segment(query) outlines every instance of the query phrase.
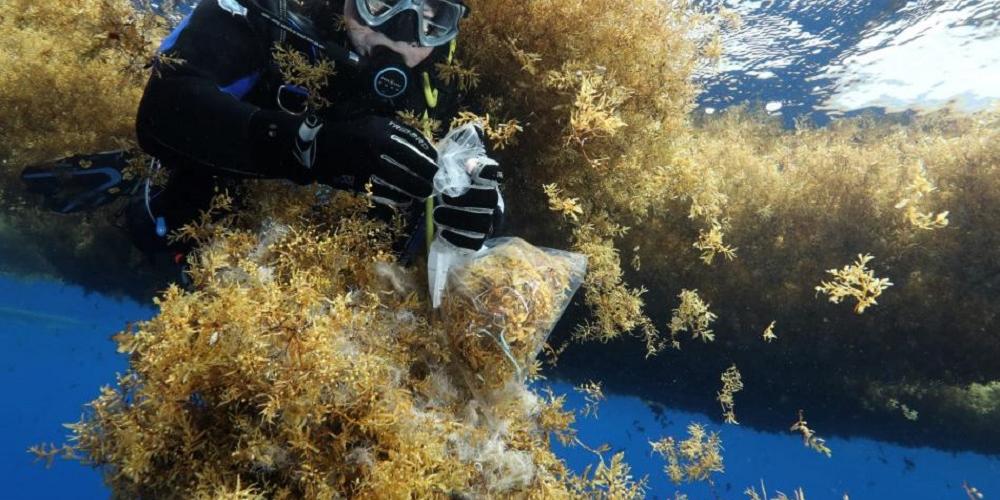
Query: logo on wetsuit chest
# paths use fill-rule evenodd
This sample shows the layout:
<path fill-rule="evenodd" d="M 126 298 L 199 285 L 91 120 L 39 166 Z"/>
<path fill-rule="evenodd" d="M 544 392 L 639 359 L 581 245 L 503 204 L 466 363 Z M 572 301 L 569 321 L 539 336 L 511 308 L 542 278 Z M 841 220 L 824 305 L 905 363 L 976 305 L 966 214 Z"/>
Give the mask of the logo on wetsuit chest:
<path fill-rule="evenodd" d="M 393 99 L 402 95 L 407 89 L 409 78 L 405 71 L 398 67 L 392 66 L 380 69 L 375 75 L 373 84 L 375 93 L 380 97 L 387 99 Z"/>
<path fill-rule="evenodd" d="M 401 96 L 406 92 L 410 82 L 409 70 L 400 54 L 384 46 L 378 46 L 373 49 L 369 57 L 368 66 L 372 78 L 371 83 L 375 95 L 383 99 L 394 99 Z"/>

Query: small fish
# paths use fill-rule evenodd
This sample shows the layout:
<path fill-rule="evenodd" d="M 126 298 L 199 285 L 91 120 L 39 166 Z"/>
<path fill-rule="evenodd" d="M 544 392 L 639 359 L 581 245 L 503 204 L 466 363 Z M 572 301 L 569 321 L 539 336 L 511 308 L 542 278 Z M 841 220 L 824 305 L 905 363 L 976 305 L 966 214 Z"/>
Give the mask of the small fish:
<path fill-rule="evenodd" d="M 82 326 L 88 323 L 69 317 L 60 315 L 48 314 L 30 310 L 11 307 L 4 307 L 0 306 L 0 324 L 5 324 L 9 322 L 27 323 L 34 326 L 57 327 Z"/>

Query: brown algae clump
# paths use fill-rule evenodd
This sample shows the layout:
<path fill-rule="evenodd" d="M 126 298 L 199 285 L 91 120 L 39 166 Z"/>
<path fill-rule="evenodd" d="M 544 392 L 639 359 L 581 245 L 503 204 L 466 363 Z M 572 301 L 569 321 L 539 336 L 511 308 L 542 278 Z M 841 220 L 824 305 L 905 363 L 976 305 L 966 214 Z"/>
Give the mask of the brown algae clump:
<path fill-rule="evenodd" d="M 21 166 L 29 162 L 49 160 L 62 155 L 85 153 L 130 145 L 134 140 L 134 117 L 148 73 L 144 68 L 152 56 L 161 37 L 166 35 L 165 20 L 147 11 L 137 10 L 129 0 L 81 0 L 73 3 L 24 0 L 4 0 L 0 5 L 0 115 L 0 160 L 6 160 L 10 166 Z M 5 163 L 0 165 L 0 179 L 13 177 L 14 170 Z"/>
<path fill-rule="evenodd" d="M 274 218 L 254 228 L 202 222 L 186 230 L 207 242 L 190 260 L 194 292 L 171 287 L 157 302 L 160 314 L 116 336 L 120 351 L 130 354 L 130 367 L 114 388 L 104 388 L 82 421 L 72 425 L 73 445 L 58 451 L 101 468 L 115 495 L 127 497 L 213 497 L 252 494 L 268 498 L 383 498 L 528 495 L 561 499 L 605 487 L 573 476 L 549 448 L 549 432 L 568 433 L 571 419 L 554 424 L 549 417 L 561 403 L 539 397 L 522 383 L 509 384 L 484 396 L 454 369 L 452 344 L 462 347 L 456 356 L 479 363 L 469 374 L 480 373 L 486 381 L 510 380 L 515 370 L 495 341 L 456 342 L 428 321 L 426 300 L 403 277 L 390 251 L 392 232 L 382 223 L 364 219 L 365 199 L 338 195 L 308 217 L 296 211 L 273 211 Z M 581 263 L 561 254 L 539 250 L 519 240 L 510 240 L 456 273 L 460 286 L 449 290 L 448 315 L 504 338 L 518 366 L 529 366 L 582 276 Z M 315 190 L 276 186 L 259 190 L 260 200 L 282 199 L 290 189 L 307 202 Z M 249 207 L 247 218 L 261 208 Z M 53 454 L 39 447 L 38 455 Z"/>
<path fill-rule="evenodd" d="M 151 294 L 153 273 L 138 251 L 134 251 L 113 222 L 120 205 L 106 207 L 99 212 L 56 218 L 25 192 L 19 175 L 25 166 L 66 156 L 135 147 L 135 115 L 149 72 L 145 69 L 161 39 L 167 32 L 167 20 L 149 11 L 135 8 L 140 3 L 127 0 L 82 0 L 71 2 L 20 0 L 4 0 L 0 2 L 0 201 L 0 235 L 4 256 L 0 271 L 22 275 L 45 275 L 84 285 L 88 289 L 118 295 L 125 293 L 146 298 Z M 91 269 L 114 261 L 103 273 L 93 273 Z M 165 2 L 161 12 L 169 10 Z"/>
<path fill-rule="evenodd" d="M 868 255 L 858 255 L 857 260 L 851 265 L 845 266 L 841 269 L 831 269 L 826 272 L 834 276 L 834 280 L 829 282 L 824 281 L 814 289 L 829 296 L 830 302 L 839 303 L 846 297 L 853 297 L 858 301 L 853 310 L 860 315 L 870 306 L 877 304 L 876 299 L 886 289 L 892 285 L 888 278 L 878 278 L 874 276 L 874 272 L 865 266 L 875 257 Z"/>
<path fill-rule="evenodd" d="M 464 266 L 450 271 L 442 307 L 444 323 L 450 344 L 472 375 L 487 388 L 500 389 L 509 381 L 523 382 L 525 377 L 536 370 L 533 362 L 582 280 L 587 261 L 582 255 L 539 249 L 518 238 L 503 240 Z"/>
<path fill-rule="evenodd" d="M 665 437 L 655 442 L 649 442 L 653 452 L 661 456 L 667 461 L 664 471 L 673 483 L 679 485 L 686 482 L 705 481 L 712 482 L 712 474 L 724 472 L 721 438 L 717 432 L 707 432 L 702 424 L 690 423 L 687 429 L 689 437 L 679 442 L 672 437 Z"/>

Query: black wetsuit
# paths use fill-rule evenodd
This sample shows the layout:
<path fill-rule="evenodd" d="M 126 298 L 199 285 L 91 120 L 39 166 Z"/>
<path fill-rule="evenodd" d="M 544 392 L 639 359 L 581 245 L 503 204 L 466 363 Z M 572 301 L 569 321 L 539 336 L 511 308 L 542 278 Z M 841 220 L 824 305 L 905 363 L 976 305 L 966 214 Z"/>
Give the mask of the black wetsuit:
<path fill-rule="evenodd" d="M 254 6 L 232 0 L 203 0 L 163 43 L 159 52 L 180 63 L 172 64 L 157 63 L 138 110 L 137 133 L 141 147 L 171 171 L 168 187 L 154 197 L 151 209 L 172 230 L 190 221 L 206 208 L 217 187 L 226 187 L 241 178 L 286 178 L 307 183 L 314 179 L 298 178 L 286 161 L 294 142 L 294 132 L 304 117 L 281 111 L 277 101 L 278 89 L 284 84 L 271 56 L 276 42 L 297 49 L 314 61 L 323 56 L 313 45 L 254 14 Z M 454 44 L 448 44 L 435 48 L 430 57 L 410 71 L 413 82 L 405 94 L 391 102 L 377 99 L 366 87 L 367 81 L 351 68 L 338 67 L 324 96 L 334 104 L 320 114 L 325 121 L 347 120 L 364 115 L 392 116 L 402 109 L 447 122 L 457 109 L 457 89 L 440 81 L 434 66 L 452 56 Z M 155 225 L 142 203 L 129 216 L 132 236 L 138 246 L 149 252 L 167 248 L 165 239 L 156 234 Z M 346 32 L 334 32 L 323 42 L 347 47 Z M 271 12 L 280 12 L 278 0 L 259 0 L 259 6 Z M 289 22 L 314 38 L 318 35 L 300 19 L 291 18 Z M 358 189 L 363 180 L 348 179 L 337 187 Z"/>

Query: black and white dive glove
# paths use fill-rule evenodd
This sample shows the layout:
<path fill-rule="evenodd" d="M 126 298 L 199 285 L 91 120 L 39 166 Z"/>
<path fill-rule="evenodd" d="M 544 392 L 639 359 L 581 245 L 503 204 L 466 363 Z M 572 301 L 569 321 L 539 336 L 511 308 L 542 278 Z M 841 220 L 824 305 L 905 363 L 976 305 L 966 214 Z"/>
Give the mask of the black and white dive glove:
<path fill-rule="evenodd" d="M 474 251 L 481 249 L 483 244 L 502 226 L 505 208 L 498 184 L 502 181 L 502 172 L 497 165 L 488 165 L 472 175 L 473 184 L 464 195 L 453 197 L 443 194 L 437 195 L 433 215 L 433 219 L 439 230 L 437 235 L 455 246 Z"/>
<path fill-rule="evenodd" d="M 250 134 L 255 162 L 262 165 L 259 169 L 267 177 L 284 177 L 303 184 L 317 182 L 341 188 L 360 190 L 371 181 L 374 201 L 387 207 L 406 209 L 416 200 L 423 200 L 431 195 L 433 178 L 438 169 L 436 149 L 417 130 L 391 119 L 374 115 L 339 121 L 328 121 L 314 115 L 304 117 L 273 110 L 259 110 L 250 120 Z"/>
<path fill-rule="evenodd" d="M 394 120 L 377 116 L 368 116 L 355 120 L 325 123 L 314 117 L 306 118 L 301 125 L 293 154 L 306 170 L 314 170 L 312 178 L 324 184 L 336 184 L 336 180 L 346 175 L 354 178 L 355 188 L 360 188 L 371 181 L 372 201 L 382 206 L 400 210 L 408 209 L 415 200 L 424 200 L 432 194 L 432 181 L 438 169 L 436 150 L 420 132 Z"/>
<path fill-rule="evenodd" d="M 418 130 L 388 118 L 372 115 L 344 121 L 326 121 L 316 116 L 303 117 L 262 109 L 251 120 L 251 135 L 257 142 L 254 147 L 262 162 L 285 165 L 285 171 L 277 175 L 302 183 L 317 182 L 343 188 L 361 189 L 370 181 L 373 201 L 382 214 L 410 208 L 414 202 L 421 203 L 433 193 L 432 181 L 438 170 L 436 149 Z M 489 165 L 476 171 L 473 176 L 473 188 L 459 197 L 438 196 L 433 219 L 442 230 L 439 234 L 454 245 L 477 251 L 501 224 L 503 209 L 498 187 L 503 175 L 497 166 Z M 287 151 L 274 158 L 275 149 Z M 289 143 L 293 145 L 289 155 L 287 147 Z"/>

